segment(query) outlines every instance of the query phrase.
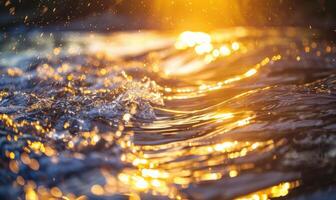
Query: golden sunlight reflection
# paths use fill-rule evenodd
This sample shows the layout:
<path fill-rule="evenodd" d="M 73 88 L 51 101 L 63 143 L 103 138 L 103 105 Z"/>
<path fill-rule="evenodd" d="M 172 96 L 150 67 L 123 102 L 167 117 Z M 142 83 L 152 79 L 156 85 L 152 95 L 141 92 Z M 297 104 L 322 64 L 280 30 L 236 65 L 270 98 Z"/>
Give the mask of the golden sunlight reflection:
<path fill-rule="evenodd" d="M 288 194 L 290 190 L 295 188 L 299 186 L 300 185 L 299 181 L 294 181 L 292 182 L 284 182 L 279 184 L 253 193 L 242 197 L 236 198 L 236 200 L 267 200 L 271 198 L 277 198 L 284 197 Z"/>
<path fill-rule="evenodd" d="M 118 175 L 118 181 L 131 191 L 150 193 L 154 195 L 162 195 L 174 199 L 186 198 L 178 191 L 177 187 L 187 188 L 192 183 L 200 183 L 206 181 L 214 181 L 225 178 L 235 178 L 240 176 L 246 170 L 250 170 L 255 168 L 254 162 L 245 162 L 238 164 L 229 164 L 223 167 L 217 167 L 227 163 L 234 162 L 234 160 L 245 157 L 256 152 L 262 152 L 272 151 L 275 145 L 274 140 L 260 141 L 249 141 L 231 140 L 227 139 L 222 141 L 213 140 L 213 142 L 207 143 L 200 142 L 209 140 L 212 137 L 227 133 L 237 128 L 248 125 L 254 117 L 252 112 L 235 113 L 219 111 L 202 115 L 192 119 L 188 118 L 169 121 L 165 121 L 165 126 L 171 127 L 175 124 L 182 124 L 195 123 L 192 121 L 215 121 L 223 126 L 220 130 L 212 132 L 207 135 L 188 139 L 181 142 L 177 141 L 169 143 L 154 145 L 140 145 L 133 143 L 131 137 L 121 137 L 118 142 L 123 149 L 123 153 L 120 158 L 123 162 L 131 164 L 135 168 L 127 168 L 121 171 Z M 154 129 L 160 127 L 160 123 L 152 123 L 141 128 Z M 101 192 L 95 187 L 96 193 Z M 205 127 L 207 123 L 202 123 Z"/>
<path fill-rule="evenodd" d="M 126 153 L 121 156 L 121 160 L 127 163 L 131 163 L 136 169 L 124 169 L 118 176 L 119 181 L 128 186 L 134 191 L 149 192 L 153 194 L 165 195 L 174 198 L 182 198 L 183 195 L 178 193 L 175 185 L 179 185 L 186 188 L 191 183 L 195 183 L 205 181 L 211 181 L 218 180 L 224 177 L 233 178 L 238 177 L 241 171 L 254 168 L 254 163 L 245 163 L 234 165 L 229 165 L 221 169 L 216 167 L 231 160 L 246 156 L 256 151 L 272 151 L 274 144 L 274 140 L 252 142 L 235 140 L 231 141 L 215 142 L 214 144 L 202 145 L 197 145 L 201 139 L 190 139 L 192 140 L 173 144 L 165 144 L 153 146 L 129 144 L 121 145 L 126 148 L 125 151 Z M 212 116 L 206 114 L 202 120 L 214 119 L 221 122 L 235 118 L 234 113 L 225 112 L 213 114 Z M 249 117 L 234 121 L 231 128 L 247 125 L 253 117 Z M 170 163 L 171 160 L 182 159 L 183 161 Z M 210 167 L 211 168 L 202 169 L 201 165 Z M 163 149 L 167 150 L 164 154 L 160 153 Z M 125 140 L 125 144 L 130 142 Z M 206 158 L 206 162 L 201 161 Z"/>
<path fill-rule="evenodd" d="M 148 31 L 141 33 L 128 33 L 126 36 L 125 33 L 117 33 L 113 35 L 108 38 L 98 35 L 90 34 L 91 40 L 87 41 L 88 43 L 87 47 L 87 51 L 101 57 L 103 56 L 107 58 L 115 59 L 119 59 L 123 57 L 130 56 L 135 56 L 140 54 L 146 51 L 151 51 L 165 47 L 166 47 L 174 43 L 174 38 L 169 36 L 159 35 L 154 32 L 149 32 Z"/>
<path fill-rule="evenodd" d="M 177 198 L 181 197 L 174 185 L 179 185 L 182 187 L 187 187 L 191 183 L 206 181 L 212 181 L 220 179 L 224 177 L 233 178 L 239 176 L 239 171 L 250 169 L 254 167 L 253 163 L 247 163 L 239 165 L 233 165 L 223 169 L 222 170 L 216 169 L 216 166 L 226 162 L 231 159 L 235 159 L 245 156 L 251 152 L 267 148 L 272 147 L 274 141 L 270 140 L 265 142 L 251 142 L 227 141 L 206 146 L 195 146 L 188 150 L 178 150 L 179 148 L 168 154 L 162 155 L 164 157 L 156 157 L 161 155 L 160 154 L 152 158 L 154 151 L 150 154 L 137 150 L 139 148 L 134 147 L 134 151 L 131 152 L 122 156 L 122 160 L 134 164 L 132 165 L 138 169 L 124 169 L 118 176 L 119 181 L 130 187 L 130 189 L 135 191 L 150 192 L 153 194 L 165 195 L 173 198 Z M 213 169 L 198 169 L 194 167 L 198 161 L 200 166 L 202 165 L 200 161 L 196 160 L 187 160 L 176 165 L 165 164 L 166 160 L 173 160 L 179 157 L 194 157 L 192 156 L 204 157 L 208 157 L 207 164 L 206 165 L 210 167 L 213 166 Z M 188 166 L 189 164 L 194 163 L 192 166 Z"/>
<path fill-rule="evenodd" d="M 267 57 L 261 61 L 257 64 L 253 66 L 243 74 L 234 76 L 225 80 L 217 82 L 218 83 L 208 83 L 210 84 L 203 83 L 197 87 L 181 87 L 176 89 L 170 88 L 166 88 L 165 91 L 169 93 L 173 92 L 178 94 L 172 95 L 166 95 L 164 98 L 168 100 L 179 99 L 186 99 L 186 98 L 202 96 L 203 94 L 208 92 L 225 88 L 228 85 L 246 79 L 255 75 L 256 75 L 258 71 L 261 67 L 265 66 L 271 62 L 277 61 L 281 59 L 281 55 L 276 55 L 272 57 L 271 58 L 271 59 Z"/>
<path fill-rule="evenodd" d="M 213 35 L 207 33 L 201 32 L 195 32 L 187 31 L 180 34 L 175 43 L 175 49 L 180 50 L 193 49 L 196 54 L 203 57 L 199 60 L 195 60 L 188 64 L 184 62 L 183 66 L 176 65 L 185 58 L 180 57 L 180 61 L 177 60 L 166 63 L 167 67 L 164 72 L 168 75 L 182 75 L 191 73 L 199 70 L 203 68 L 208 64 L 212 62 L 221 57 L 226 57 L 231 55 L 232 53 L 240 51 L 241 45 L 236 41 L 222 45 L 221 44 L 223 43 L 222 38 L 216 38 L 214 33 Z M 245 52 L 245 46 L 243 49 Z"/>
<path fill-rule="evenodd" d="M 197 59 L 191 60 L 186 63 L 182 60 L 188 60 L 188 54 L 182 54 L 181 57 L 174 58 L 175 60 L 166 61 L 166 63 L 162 63 L 165 74 L 169 76 L 189 77 L 191 73 L 195 73 L 207 67 L 209 63 L 211 63 L 222 57 L 228 57 L 237 52 L 242 53 L 246 51 L 246 47 L 238 41 L 228 42 L 223 42 L 221 38 L 216 37 L 215 33 L 211 34 L 200 32 L 195 32 L 187 31 L 180 34 L 175 43 L 175 48 L 178 50 L 185 50 L 192 49 L 195 55 L 198 55 Z M 275 62 L 281 60 L 281 55 L 277 54 L 270 57 L 266 57 L 256 64 L 252 66 L 242 74 L 234 75 L 221 81 L 215 82 L 217 83 L 203 81 L 202 83 L 198 83 L 198 87 L 193 86 L 173 88 L 164 88 L 164 91 L 168 93 L 174 93 L 174 95 L 165 95 L 165 99 L 169 100 L 180 99 L 186 99 L 192 97 L 199 97 L 210 91 L 222 89 L 239 81 L 255 76 L 262 67 L 266 66 L 272 62 Z"/>
<path fill-rule="evenodd" d="M 235 116 L 234 115 L 233 113 L 218 113 L 216 114 L 215 114 L 213 118 L 217 119 L 218 122 L 220 122 L 224 120 L 229 119 Z"/>
<path fill-rule="evenodd" d="M 189 31 L 181 33 L 177 40 L 176 44 L 175 42 L 175 47 L 178 49 L 184 49 L 192 47 L 196 47 L 200 45 L 204 45 L 211 44 L 211 37 L 209 34 L 201 32 L 194 32 Z"/>

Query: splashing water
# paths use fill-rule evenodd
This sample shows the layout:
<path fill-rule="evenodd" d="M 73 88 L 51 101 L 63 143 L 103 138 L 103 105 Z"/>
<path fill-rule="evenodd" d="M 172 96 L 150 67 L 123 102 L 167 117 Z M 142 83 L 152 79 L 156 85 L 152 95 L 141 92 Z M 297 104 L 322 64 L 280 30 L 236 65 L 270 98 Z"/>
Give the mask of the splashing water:
<path fill-rule="evenodd" d="M 258 30 L 250 28 L 235 28 L 210 33 L 186 32 L 179 34 L 155 32 L 101 34 L 71 33 L 47 33 L 32 32 L 25 35 L 25 40 L 17 41 L 18 35 L 2 35 L 6 40 L 0 47 L 0 146 L 1 150 L 0 195 L 2 199 L 24 198 L 30 199 L 66 198 L 71 199 L 149 198 L 194 199 L 265 199 L 282 197 L 293 198 L 304 195 L 307 188 L 323 189 L 333 183 L 336 156 L 335 119 L 336 48 L 322 31 L 309 32 L 296 28 Z"/>

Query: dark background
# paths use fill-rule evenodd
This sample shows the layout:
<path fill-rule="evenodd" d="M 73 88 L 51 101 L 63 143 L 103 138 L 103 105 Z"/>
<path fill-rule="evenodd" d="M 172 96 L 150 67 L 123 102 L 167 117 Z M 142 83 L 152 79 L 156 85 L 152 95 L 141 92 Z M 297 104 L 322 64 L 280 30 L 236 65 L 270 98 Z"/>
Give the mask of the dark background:
<path fill-rule="evenodd" d="M 187 29 L 210 29 L 234 26 L 300 26 L 318 28 L 325 28 L 334 29 L 336 22 L 336 0 L 330 0 L 220 0 L 106 0 L 0 0 L 0 26 L 3 31 L 10 29 L 44 27 L 51 27 L 59 29 L 72 29 L 105 31 L 129 29 Z"/>

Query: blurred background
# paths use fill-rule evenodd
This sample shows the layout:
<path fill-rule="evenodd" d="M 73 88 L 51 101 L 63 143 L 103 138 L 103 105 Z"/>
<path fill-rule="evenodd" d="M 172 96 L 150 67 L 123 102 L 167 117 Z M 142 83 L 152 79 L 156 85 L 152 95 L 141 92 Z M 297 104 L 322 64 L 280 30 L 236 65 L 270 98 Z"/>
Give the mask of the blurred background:
<path fill-rule="evenodd" d="M 298 26 L 330 28 L 335 28 L 336 10 L 336 0 L 238 0 L 234 1 L 230 0 L 118 0 L 0 0 L 0 26 L 3 31 L 15 28 L 21 28 L 51 27 L 59 29 L 72 29 L 103 31 L 130 29 L 145 29 L 202 30 L 233 26 Z"/>

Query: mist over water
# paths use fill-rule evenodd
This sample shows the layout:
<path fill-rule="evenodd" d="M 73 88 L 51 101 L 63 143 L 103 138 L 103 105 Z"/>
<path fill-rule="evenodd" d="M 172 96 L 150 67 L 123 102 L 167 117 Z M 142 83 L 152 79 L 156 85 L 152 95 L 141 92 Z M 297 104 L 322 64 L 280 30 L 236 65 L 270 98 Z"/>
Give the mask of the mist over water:
<path fill-rule="evenodd" d="M 232 199 L 303 198 L 306 188 L 325 189 L 334 183 L 336 148 L 335 130 L 336 48 L 323 31 L 294 28 L 234 28 L 220 30 L 209 33 L 195 32 L 172 33 L 151 31 L 123 32 L 110 34 L 65 32 L 43 33 L 36 31 L 28 32 L 22 40 L 17 40 L 16 35 L 1 35 L 7 39 L 0 46 L 0 146 L 1 152 L 0 167 L 0 195 L 9 199 L 20 197 L 32 199 L 37 196 L 42 199 L 66 197 L 70 199 L 80 198 L 99 199 L 117 199 L 125 197 L 151 199 Z"/>

